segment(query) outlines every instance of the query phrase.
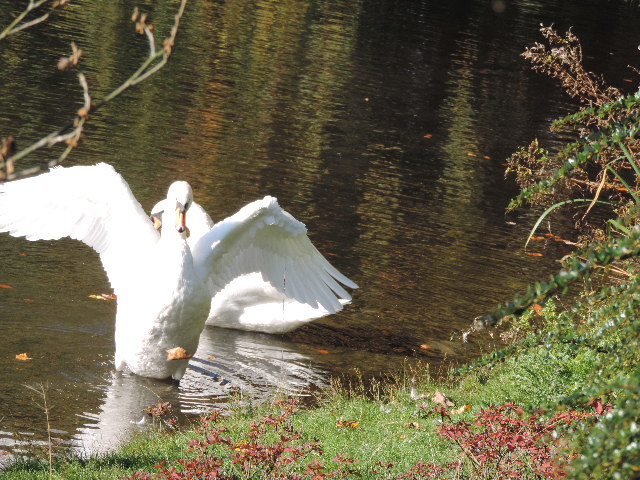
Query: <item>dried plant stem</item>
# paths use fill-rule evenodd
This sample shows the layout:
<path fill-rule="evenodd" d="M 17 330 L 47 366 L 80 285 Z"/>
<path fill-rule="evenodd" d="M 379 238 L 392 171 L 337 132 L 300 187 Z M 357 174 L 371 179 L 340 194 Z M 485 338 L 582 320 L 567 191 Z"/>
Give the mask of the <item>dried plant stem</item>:
<path fill-rule="evenodd" d="M 39 387 L 27 386 L 26 387 L 31 390 L 37 393 L 42 399 L 43 404 L 36 403 L 39 407 L 43 409 L 45 415 L 47 427 L 48 445 L 49 476 L 49 480 L 53 479 L 53 456 L 52 449 L 51 428 L 49 412 L 49 409 L 47 401 L 47 392 L 44 385 L 40 383 Z"/>

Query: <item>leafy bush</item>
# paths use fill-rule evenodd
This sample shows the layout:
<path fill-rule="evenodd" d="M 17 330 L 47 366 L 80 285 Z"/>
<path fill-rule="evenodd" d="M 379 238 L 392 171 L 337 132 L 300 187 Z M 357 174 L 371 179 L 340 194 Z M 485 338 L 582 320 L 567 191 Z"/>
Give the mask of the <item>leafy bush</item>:
<path fill-rule="evenodd" d="M 510 203 L 510 210 L 527 204 L 541 206 L 545 209 L 534 229 L 549 213 L 561 211 L 572 213 L 581 235 L 577 251 L 564 260 L 563 269 L 546 281 L 537 282 L 524 293 L 480 320 L 483 325 L 505 324 L 505 319 L 526 314 L 535 306 L 543 305 L 554 295 L 566 292 L 572 283 L 581 281 L 585 292 L 543 329 L 526 335 L 526 339 L 491 355 L 471 368 L 509 359 L 513 361 L 542 345 L 554 355 L 563 348 L 576 355 L 585 350 L 594 352 L 591 380 L 575 387 L 559 401 L 571 408 L 601 398 L 611 402 L 612 409 L 582 435 L 573 437 L 568 447 L 578 453 L 565 473 L 571 478 L 637 478 L 640 473 L 640 374 L 636 368 L 640 359 L 639 331 L 640 285 L 637 262 L 640 255 L 640 142 L 639 138 L 640 91 L 627 95 L 605 84 L 603 79 L 585 70 L 582 64 L 582 52 L 577 38 L 570 32 L 562 36 L 549 27 L 540 29 L 549 45 L 535 44 L 522 55 L 531 61 L 535 69 L 560 80 L 563 86 L 582 106 L 578 112 L 555 121 L 551 130 L 573 133 L 577 139 L 555 154 L 542 148 L 537 140 L 515 153 L 509 161 L 508 172 L 514 173 L 523 191 Z M 604 206 L 603 214 L 594 220 L 588 216 L 596 206 Z M 515 321 L 520 331 L 526 330 L 527 321 Z"/>

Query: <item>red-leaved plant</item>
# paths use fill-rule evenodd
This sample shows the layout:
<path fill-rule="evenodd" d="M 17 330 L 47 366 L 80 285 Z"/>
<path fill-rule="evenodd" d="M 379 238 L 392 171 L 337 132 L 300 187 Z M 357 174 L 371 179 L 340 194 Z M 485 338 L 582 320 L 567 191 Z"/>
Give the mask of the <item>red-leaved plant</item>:
<path fill-rule="evenodd" d="M 442 421 L 439 432 L 443 437 L 452 441 L 460 448 L 461 460 L 447 464 L 450 473 L 457 472 L 452 478 L 549 479 L 564 479 L 567 475 L 566 468 L 572 457 L 571 453 L 564 450 L 563 434 L 572 426 L 595 421 L 596 417 L 611 409 L 610 405 L 603 406 L 598 400 L 591 403 L 596 412 L 582 412 L 570 409 L 548 417 L 542 410 L 527 416 L 520 406 L 510 403 L 481 410 L 475 417 L 474 422 L 464 421 L 454 422 L 447 408 L 419 405 L 420 409 L 429 415 L 439 415 Z M 403 479 L 422 478 L 444 479 L 452 477 L 439 472 L 428 476 L 420 476 L 424 472 L 430 468 L 436 473 L 438 465 L 428 464 L 419 464 L 411 471 L 419 476 L 398 477 Z"/>
<path fill-rule="evenodd" d="M 596 412 L 583 412 L 568 410 L 548 417 L 541 411 L 527 416 L 519 406 L 510 403 L 481 410 L 472 421 L 453 421 L 454 414 L 445 407 L 418 406 L 422 415 L 440 417 L 438 433 L 460 451 L 460 459 L 445 463 L 421 462 L 392 480 L 535 479 L 562 479 L 566 477 L 566 467 L 571 459 L 571 453 L 564 450 L 563 436 L 571 426 L 593 422 L 612 407 L 595 401 L 591 404 Z M 298 406 L 294 399 L 275 403 L 278 414 L 270 414 L 251 424 L 247 432 L 236 439 L 226 427 L 218 425 L 221 414 L 218 410 L 202 419 L 197 438 L 188 443 L 194 455 L 176 461 L 173 466 L 164 461 L 154 467 L 158 470 L 154 474 L 139 472 L 127 478 L 131 480 L 180 480 L 203 479 L 236 480 L 244 479 L 279 480 L 330 480 L 363 478 L 363 474 L 353 467 L 357 461 L 343 454 L 338 455 L 329 462 L 324 457 L 324 452 L 319 440 L 306 441 L 293 426 L 293 418 Z M 369 468 L 366 478 L 387 478 L 394 465 L 391 461 L 380 461 Z"/>

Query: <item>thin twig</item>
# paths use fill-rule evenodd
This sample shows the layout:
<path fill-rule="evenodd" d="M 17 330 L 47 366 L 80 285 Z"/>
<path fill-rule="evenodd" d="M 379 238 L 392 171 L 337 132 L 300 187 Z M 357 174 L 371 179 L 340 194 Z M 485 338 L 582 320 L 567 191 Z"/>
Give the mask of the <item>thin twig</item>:
<path fill-rule="evenodd" d="M 40 0 L 38 1 L 30 0 L 27 6 L 0 34 L 0 40 L 1 40 L 20 31 L 24 30 L 44 21 L 52 14 L 54 10 L 70 1 L 71 0 Z M 52 2 L 51 10 L 32 20 L 21 23 L 30 12 L 37 9 L 47 2 Z"/>

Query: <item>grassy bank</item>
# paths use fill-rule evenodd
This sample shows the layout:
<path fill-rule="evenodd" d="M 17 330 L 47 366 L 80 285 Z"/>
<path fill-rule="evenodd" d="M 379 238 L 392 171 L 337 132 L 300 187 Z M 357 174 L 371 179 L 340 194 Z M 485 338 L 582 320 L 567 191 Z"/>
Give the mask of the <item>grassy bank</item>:
<path fill-rule="evenodd" d="M 301 408 L 288 399 L 254 408 L 240 407 L 204 419 L 202 424 L 180 433 L 158 432 L 136 437 L 118 451 L 100 458 L 53 460 L 52 479 L 112 479 L 136 474 L 135 478 L 288 478 L 295 479 L 362 478 L 433 479 L 476 478 L 563 478 L 565 470 L 573 478 L 615 478 L 615 471 L 630 479 L 640 464 L 634 447 L 636 411 L 629 410 L 629 401 L 637 397 L 633 382 L 638 358 L 637 329 L 635 293 L 627 291 L 601 298 L 594 295 L 575 305 L 573 312 L 558 313 L 553 302 L 543 309 L 537 307 L 502 331 L 515 338 L 506 349 L 486 357 L 461 372 L 451 372 L 446 379 L 434 380 L 426 367 L 382 384 L 361 383 L 348 390 L 336 387 L 328 390 L 316 408 Z M 48 460 L 35 459 L 10 466 L 2 475 L 2 479 L 50 479 Z M 593 461 L 594 445 L 605 464 Z M 217 471 L 219 477 L 205 476 Z"/>

